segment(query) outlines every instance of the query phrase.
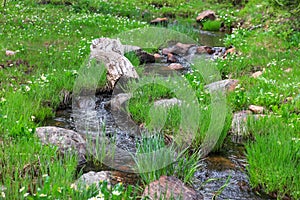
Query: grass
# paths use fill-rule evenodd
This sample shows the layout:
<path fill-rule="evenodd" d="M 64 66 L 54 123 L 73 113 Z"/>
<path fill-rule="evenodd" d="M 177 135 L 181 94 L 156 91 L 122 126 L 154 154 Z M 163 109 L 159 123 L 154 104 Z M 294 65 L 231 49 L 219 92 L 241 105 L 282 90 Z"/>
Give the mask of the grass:
<path fill-rule="evenodd" d="M 247 159 L 249 164 L 248 169 L 252 186 L 256 188 L 260 187 L 268 193 L 273 194 L 278 198 L 282 199 L 286 196 L 290 196 L 294 199 L 299 199 L 300 195 L 299 181 L 300 181 L 299 173 L 300 167 L 299 159 L 300 153 L 300 140 L 298 131 L 299 129 L 299 123 L 294 123 L 289 126 L 287 126 L 284 119 L 279 117 L 272 117 L 268 119 L 262 119 L 255 123 L 252 123 L 250 132 L 255 136 L 255 142 L 249 142 L 247 145 Z"/>
<path fill-rule="evenodd" d="M 227 95 L 226 100 L 227 109 L 221 120 L 225 125 L 216 146 L 216 150 L 220 148 L 230 126 L 231 112 L 247 109 L 250 104 L 265 106 L 265 114 L 273 116 L 249 125 L 249 129 L 256 140 L 246 144 L 249 177 L 253 187 L 261 189 L 280 198 L 287 196 L 295 199 L 299 199 L 299 154 L 299 113 L 300 108 L 299 85 L 299 22 L 299 6 L 293 5 L 294 1 L 264 1 L 250 0 L 244 4 L 233 7 L 230 1 L 225 1 L 221 4 L 210 1 L 199 2 L 195 0 L 188 1 L 132 0 L 121 3 L 117 1 L 76 0 L 51 0 L 45 5 L 42 0 L 6 1 L 5 7 L 0 7 L 0 130 L 0 184 L 10 189 L 0 193 L 0 200 L 5 193 L 6 199 L 21 199 L 28 192 L 28 199 L 35 198 L 33 194 L 56 198 L 86 199 L 94 197 L 100 192 L 93 188 L 81 193 L 70 188 L 74 180 L 75 160 L 72 156 L 65 158 L 57 157 L 56 148 L 41 145 L 34 136 L 35 128 L 44 123 L 45 119 L 53 117 L 62 98 L 61 91 L 72 91 L 76 78 L 81 78 L 88 88 L 99 83 L 97 80 L 90 82 L 79 75 L 89 53 L 90 42 L 95 38 L 116 36 L 125 31 L 148 26 L 147 22 L 156 17 L 166 16 L 179 22 L 179 26 L 170 26 L 169 28 L 187 34 L 194 40 L 197 36 L 191 27 L 196 26 L 195 19 L 198 13 L 207 9 L 216 10 L 220 21 L 228 27 L 244 18 L 244 23 L 225 38 L 224 44 L 228 47 L 233 44 L 237 53 L 228 56 L 224 59 L 216 61 L 221 78 L 238 78 L 240 83 L 236 91 Z M 136 90 L 136 97 L 131 100 L 129 109 L 134 119 L 140 123 L 150 124 L 151 120 L 149 113 L 155 100 L 167 97 L 174 97 L 180 95 L 163 84 L 151 84 Z M 198 126 L 194 149 L 198 149 L 210 124 L 214 108 L 209 106 L 212 96 L 204 91 L 205 79 L 197 70 L 184 77 L 194 92 L 201 112 L 200 125 L 196 122 L 188 131 Z M 197 159 L 196 154 L 185 154 L 180 161 L 170 169 L 164 169 L 161 174 L 175 174 L 186 182 L 189 182 Z M 168 110 L 164 131 L 169 134 L 180 130 L 182 120 L 196 117 L 183 114 L 184 110 L 175 107 Z M 257 70 L 263 71 L 263 75 L 258 78 L 251 78 L 250 75 Z M 5 56 L 5 50 L 12 50 L 18 52 L 13 56 Z M 138 61 L 132 54 L 125 55 L 138 66 Z M 119 190 L 127 197 L 133 194 L 124 188 Z M 147 182 L 158 178 L 159 174 L 144 178 Z M 216 29 L 218 23 L 214 22 L 205 28 Z M 292 72 L 284 72 L 287 68 L 292 68 Z M 115 190 L 107 190 L 110 195 Z M 145 94 L 139 95 L 140 90 Z"/>
<path fill-rule="evenodd" d="M 221 27 L 221 22 L 219 21 L 214 21 L 208 20 L 203 23 L 203 28 L 201 29 L 208 31 L 219 31 Z"/>
<path fill-rule="evenodd" d="M 162 175 L 172 176 L 176 176 L 181 179 L 185 183 L 191 183 L 193 177 L 195 172 L 200 168 L 199 162 L 201 157 L 198 153 L 194 153 L 190 155 L 186 149 L 178 152 L 178 150 L 175 143 L 172 143 L 166 146 L 164 137 L 160 134 L 155 134 L 148 137 L 144 136 L 137 144 L 137 152 L 134 157 L 137 167 L 137 169 L 143 181 L 144 185 L 147 185 L 152 182 L 159 179 Z"/>

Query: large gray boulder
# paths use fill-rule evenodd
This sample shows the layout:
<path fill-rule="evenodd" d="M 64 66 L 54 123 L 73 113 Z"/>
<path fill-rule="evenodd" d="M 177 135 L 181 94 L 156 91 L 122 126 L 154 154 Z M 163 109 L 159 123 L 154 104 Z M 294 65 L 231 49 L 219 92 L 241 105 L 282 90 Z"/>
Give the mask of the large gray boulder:
<path fill-rule="evenodd" d="M 107 85 L 101 90 L 112 90 L 119 78 L 123 76 L 129 78 L 137 78 L 139 77 L 134 67 L 128 59 L 124 55 L 124 51 L 130 51 L 129 46 L 123 46 L 119 40 L 117 39 L 104 38 L 100 38 L 92 41 L 91 48 L 90 59 L 95 59 L 101 65 L 98 65 L 102 68 L 103 64 L 107 71 Z"/>
<path fill-rule="evenodd" d="M 37 136 L 43 144 L 48 145 L 52 145 L 57 146 L 61 154 L 64 155 L 67 153 L 73 153 L 77 155 L 78 159 L 78 163 L 81 164 L 85 162 L 86 160 L 86 142 L 84 138 L 81 135 L 74 131 L 62 128 L 51 126 L 46 126 L 44 127 L 38 127 L 36 130 L 36 134 Z"/>

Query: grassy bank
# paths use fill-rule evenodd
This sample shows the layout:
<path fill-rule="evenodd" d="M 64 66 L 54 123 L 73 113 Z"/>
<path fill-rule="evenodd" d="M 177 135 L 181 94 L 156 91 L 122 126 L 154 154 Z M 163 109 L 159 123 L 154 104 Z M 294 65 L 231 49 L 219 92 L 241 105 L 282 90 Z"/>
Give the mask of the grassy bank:
<path fill-rule="evenodd" d="M 26 196 L 30 200 L 44 197 L 81 199 L 99 195 L 99 190 L 88 189 L 82 194 L 70 187 L 74 181 L 75 158 L 58 158 L 54 147 L 43 147 L 33 136 L 36 127 L 42 125 L 45 119 L 53 117 L 56 109 L 64 98 L 65 91 L 71 91 L 79 69 L 88 55 L 91 40 L 100 37 L 109 37 L 120 32 L 139 27 L 145 27 L 152 18 L 165 16 L 174 17 L 182 24 L 196 25 L 195 18 L 200 11 L 208 9 L 215 10 L 220 20 L 228 27 L 235 25 L 232 34 L 227 36 L 224 42 L 226 46 L 234 45 L 237 53 L 217 61 L 217 66 L 223 78 L 227 77 L 239 79 L 240 85 L 236 91 L 228 95 L 229 108 L 228 113 L 245 109 L 252 104 L 264 106 L 266 115 L 273 116 L 256 122 L 251 122 L 249 130 L 254 139 L 246 144 L 246 153 L 249 164 L 248 169 L 250 180 L 253 187 L 262 190 L 279 198 L 287 197 L 295 199 L 300 199 L 299 155 L 300 149 L 299 133 L 300 89 L 300 59 L 299 9 L 299 5 L 293 4 L 297 1 L 261 1 L 251 0 L 247 3 L 243 1 L 225 1 L 221 4 L 214 0 L 204 2 L 179 0 L 175 1 L 150 0 L 144 1 L 101 1 L 91 0 L 73 1 L 51 0 L 47 1 L 39 0 L 12 1 L 7 0 L 5 7 L 0 7 L 0 170 L 0 185 L 10 189 L 0 192 L 0 199 L 20 199 Z M 140 105 L 131 107 L 132 114 L 138 123 L 149 122 L 148 115 L 140 112 L 149 110 L 152 102 L 162 97 L 173 97 L 173 93 L 160 88 L 154 94 L 150 92 L 140 98 L 132 100 L 133 104 Z M 204 84 L 199 84 L 202 79 L 196 71 L 185 76 L 197 93 L 198 100 L 205 106 L 209 101 L 209 95 L 205 94 L 203 88 Z M 170 114 L 167 130 L 178 130 L 179 110 L 175 108 Z M 131 192 L 118 185 L 114 190 L 107 189 L 105 183 L 101 192 L 111 196 L 114 191 L 122 193 L 126 199 Z M 264 73 L 258 78 L 252 78 L 251 74 L 259 70 Z M 228 122 L 223 132 L 225 137 L 230 124 L 230 115 L 228 115 Z M 208 23 L 206 29 L 218 27 L 219 23 Z M 4 55 L 6 50 L 16 51 L 16 55 L 8 56 Z M 182 32 L 191 34 L 190 30 L 181 28 Z M 201 132 L 208 128 L 204 122 Z M 145 109 L 144 102 L 151 103 Z M 177 171 L 182 178 L 184 172 Z M 153 95 L 151 101 L 147 97 Z M 209 114 L 201 116 L 209 118 Z M 239 3 L 234 6 L 232 2 Z M 201 142 L 202 136 L 197 141 Z M 116 199 L 121 198 L 120 194 Z M 217 146 L 221 148 L 221 143 Z"/>

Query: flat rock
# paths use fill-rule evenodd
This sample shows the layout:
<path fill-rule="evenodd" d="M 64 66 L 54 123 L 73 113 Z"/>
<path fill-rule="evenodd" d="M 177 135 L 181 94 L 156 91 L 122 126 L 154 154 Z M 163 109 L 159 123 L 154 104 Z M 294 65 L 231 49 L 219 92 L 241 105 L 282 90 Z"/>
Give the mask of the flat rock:
<path fill-rule="evenodd" d="M 177 42 L 174 46 L 167 48 L 163 49 L 163 54 L 167 54 L 170 53 L 178 55 L 186 55 L 191 47 L 197 46 L 194 44 L 186 44 L 178 42 L 178 44 Z"/>
<path fill-rule="evenodd" d="M 230 92 L 230 91 L 234 91 L 236 87 L 237 86 L 239 81 L 234 79 L 227 79 L 223 80 L 211 83 L 205 86 L 204 88 L 210 90 L 208 91 L 213 91 L 222 90 Z"/>
<path fill-rule="evenodd" d="M 168 21 L 168 18 L 164 17 L 165 18 L 157 18 L 150 21 L 150 24 L 155 25 L 161 24 L 162 25 L 167 25 Z"/>
<path fill-rule="evenodd" d="M 111 186 L 110 178 L 111 176 L 111 172 L 107 171 L 103 171 L 99 172 L 90 171 L 90 172 L 83 174 L 80 178 L 76 180 L 75 184 L 77 187 L 78 188 L 85 188 L 94 184 L 95 184 L 97 187 L 100 182 L 106 181 L 108 182 L 108 186 Z"/>
<path fill-rule="evenodd" d="M 61 154 L 63 155 L 67 152 L 72 152 L 77 154 L 79 164 L 81 164 L 85 162 L 86 150 L 86 142 L 81 135 L 74 131 L 62 128 L 51 126 L 48 126 L 44 127 L 38 127 L 36 130 L 36 134 L 43 144 L 57 146 Z"/>
<path fill-rule="evenodd" d="M 151 183 L 147 186 L 146 187 L 143 193 L 142 197 L 147 197 L 154 200 L 158 200 L 162 199 L 167 200 L 175 199 L 190 200 L 198 200 L 203 199 L 203 197 L 199 197 L 194 189 L 185 186 L 183 182 L 177 178 L 173 176 L 161 176 L 158 180 Z"/>
<path fill-rule="evenodd" d="M 249 110 L 253 111 L 252 112 L 256 114 L 260 114 L 263 113 L 264 109 L 265 108 L 261 106 L 251 105 L 249 106 Z"/>
<path fill-rule="evenodd" d="M 206 10 L 202 12 L 197 16 L 196 20 L 197 22 L 201 22 L 203 20 L 207 19 L 211 20 L 215 20 L 216 18 L 215 12 L 211 10 Z"/>
<path fill-rule="evenodd" d="M 171 63 L 168 67 L 175 70 L 180 70 L 185 68 L 179 63 Z"/>

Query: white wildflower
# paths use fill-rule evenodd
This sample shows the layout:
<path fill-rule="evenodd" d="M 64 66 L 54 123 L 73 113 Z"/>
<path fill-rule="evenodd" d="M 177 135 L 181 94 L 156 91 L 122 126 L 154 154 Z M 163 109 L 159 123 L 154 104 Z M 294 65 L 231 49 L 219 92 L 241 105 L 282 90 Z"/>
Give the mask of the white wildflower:
<path fill-rule="evenodd" d="M 111 193 L 115 196 L 118 196 L 122 193 L 118 191 L 114 191 Z"/>
<path fill-rule="evenodd" d="M 47 195 L 42 193 L 42 194 L 39 195 L 39 197 L 46 197 Z"/>
<path fill-rule="evenodd" d="M 30 87 L 26 85 L 25 88 L 26 93 L 27 92 L 30 91 Z"/>
<path fill-rule="evenodd" d="M 47 79 L 47 78 L 43 73 L 41 76 L 41 80 L 46 81 Z"/>
<path fill-rule="evenodd" d="M 23 190 L 24 192 L 25 187 L 23 187 L 19 190 L 20 194 Z"/>

